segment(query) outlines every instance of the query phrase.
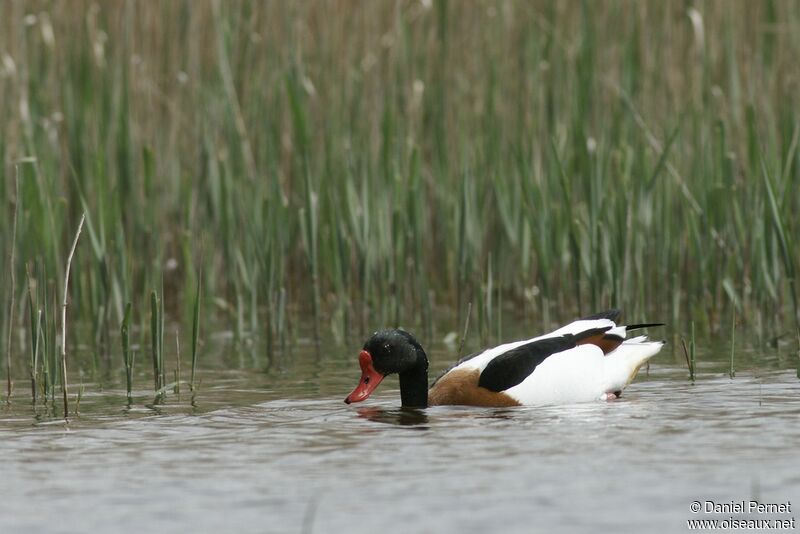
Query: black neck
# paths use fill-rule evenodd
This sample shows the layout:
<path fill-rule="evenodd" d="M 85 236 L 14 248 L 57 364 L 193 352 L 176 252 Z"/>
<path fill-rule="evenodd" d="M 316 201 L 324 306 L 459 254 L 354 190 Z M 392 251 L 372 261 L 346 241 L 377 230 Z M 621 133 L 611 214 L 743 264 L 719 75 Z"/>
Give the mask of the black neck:
<path fill-rule="evenodd" d="M 401 403 L 403 407 L 411 407 L 424 408 L 428 406 L 428 385 L 427 366 L 418 365 L 408 370 L 399 374 L 401 399 Z"/>

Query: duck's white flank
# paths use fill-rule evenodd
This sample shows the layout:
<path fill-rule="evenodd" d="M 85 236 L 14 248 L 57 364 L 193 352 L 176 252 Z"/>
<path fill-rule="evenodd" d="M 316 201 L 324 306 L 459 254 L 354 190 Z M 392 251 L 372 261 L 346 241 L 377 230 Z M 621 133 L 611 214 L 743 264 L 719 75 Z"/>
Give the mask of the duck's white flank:
<path fill-rule="evenodd" d="M 504 392 L 523 405 L 535 405 L 580 402 L 604 399 L 610 394 L 623 390 L 633 379 L 641 366 L 661 349 L 663 342 L 644 342 L 630 343 L 626 341 L 615 350 L 605 356 L 599 347 L 589 344 L 581 345 L 548 357 L 521 383 Z"/>

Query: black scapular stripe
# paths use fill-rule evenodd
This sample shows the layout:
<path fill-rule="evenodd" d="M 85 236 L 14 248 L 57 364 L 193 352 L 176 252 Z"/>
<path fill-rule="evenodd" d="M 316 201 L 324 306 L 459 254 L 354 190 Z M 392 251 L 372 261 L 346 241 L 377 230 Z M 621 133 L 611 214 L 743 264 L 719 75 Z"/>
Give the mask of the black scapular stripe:
<path fill-rule="evenodd" d="M 481 373 L 478 385 L 494 392 L 504 391 L 520 383 L 532 373 L 538 365 L 551 355 L 576 347 L 579 340 L 607 332 L 612 327 L 606 327 L 587 330 L 575 335 L 570 334 L 533 341 L 510 350 L 494 358 Z"/>
<path fill-rule="evenodd" d="M 629 331 L 651 327 L 664 326 L 664 323 L 642 323 L 638 324 L 626 325 L 626 331 Z"/>

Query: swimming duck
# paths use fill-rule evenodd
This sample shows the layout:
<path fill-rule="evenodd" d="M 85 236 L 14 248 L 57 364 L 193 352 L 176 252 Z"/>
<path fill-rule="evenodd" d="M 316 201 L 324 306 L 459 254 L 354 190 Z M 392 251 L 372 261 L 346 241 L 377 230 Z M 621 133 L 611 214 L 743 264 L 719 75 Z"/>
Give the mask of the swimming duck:
<path fill-rule="evenodd" d="M 401 329 L 389 329 L 376 332 L 366 341 L 359 355 L 359 362 L 362 372 L 358 385 L 344 401 L 349 404 L 366 400 L 388 374 L 399 373 L 401 401 L 403 407 L 425 407 L 432 405 L 514 406 L 556 404 L 613 399 L 619 397 L 622 391 L 633 379 L 642 365 L 660 351 L 665 342 L 648 340 L 644 335 L 626 339 L 628 331 L 662 324 L 617 325 L 621 311 L 614 309 L 577 320 L 550 333 L 533 338 L 504 344 L 475 353 L 462 359 L 436 379 L 428 390 L 428 360 L 424 349 L 411 334 Z"/>

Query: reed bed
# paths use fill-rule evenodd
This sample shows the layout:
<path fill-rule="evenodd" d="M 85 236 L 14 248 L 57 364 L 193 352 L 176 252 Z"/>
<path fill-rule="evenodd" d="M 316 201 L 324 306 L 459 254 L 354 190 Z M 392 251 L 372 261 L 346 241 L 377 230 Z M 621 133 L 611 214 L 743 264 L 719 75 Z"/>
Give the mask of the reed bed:
<path fill-rule="evenodd" d="M 663 319 L 679 332 L 696 323 L 698 337 L 727 328 L 729 314 L 739 309 L 740 340 L 748 329 L 760 343 L 800 336 L 796 281 L 800 201 L 800 4 L 793 2 L 684 2 L 376 1 L 275 1 L 49 2 L 5 1 L 0 26 L 0 195 L 6 206 L 16 197 L 20 216 L 0 216 L 0 251 L 15 258 L 13 268 L 0 273 L 3 340 L 16 328 L 32 331 L 32 364 L 46 399 L 56 385 L 53 288 L 63 283 L 65 247 L 83 211 L 89 240 L 73 262 L 71 319 L 102 362 L 118 350 L 119 324 L 141 342 L 153 287 L 162 289 L 152 308 L 151 337 L 156 391 L 165 388 L 163 321 L 192 325 L 192 390 L 200 305 L 219 329 L 231 328 L 238 338 L 262 337 L 271 351 L 287 348 L 313 317 L 311 335 L 349 342 L 380 325 L 404 324 L 430 338 L 435 331 L 459 329 L 472 302 L 476 332 L 488 339 L 500 338 L 505 324 L 523 320 L 536 331 L 558 320 L 613 305 L 625 308 L 629 316 Z M 29 268 L 30 299 L 13 283 Z M 23 377 L 25 358 L 11 362 Z M 15 161 L 19 169 L 19 194 L 15 196 Z"/>

